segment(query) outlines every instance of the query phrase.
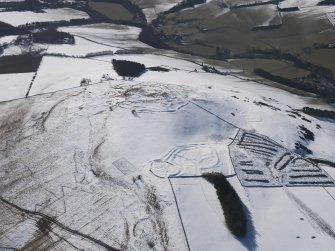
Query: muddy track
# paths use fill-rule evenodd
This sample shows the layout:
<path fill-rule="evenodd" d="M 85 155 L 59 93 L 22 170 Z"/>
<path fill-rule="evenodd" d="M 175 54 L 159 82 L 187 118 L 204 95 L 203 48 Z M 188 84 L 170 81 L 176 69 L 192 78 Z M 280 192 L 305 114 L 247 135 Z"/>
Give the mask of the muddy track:
<path fill-rule="evenodd" d="M 40 212 L 32 211 L 22 208 L 19 206 L 7 200 L 0 196 L 0 201 L 4 204 L 21 212 L 30 216 L 37 217 L 41 217 L 45 219 L 47 221 L 56 225 L 62 229 L 74 235 L 79 236 L 83 238 L 104 248 L 109 251 L 120 251 L 122 250 L 113 247 L 102 241 L 95 238 L 91 236 L 70 228 L 66 226 L 52 217 Z"/>

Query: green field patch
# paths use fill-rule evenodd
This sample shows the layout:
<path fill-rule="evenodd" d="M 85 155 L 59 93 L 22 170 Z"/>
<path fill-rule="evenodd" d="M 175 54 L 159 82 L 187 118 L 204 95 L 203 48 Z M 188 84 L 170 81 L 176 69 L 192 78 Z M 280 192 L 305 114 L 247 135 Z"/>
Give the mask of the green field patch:
<path fill-rule="evenodd" d="M 100 13 L 104 16 L 112 20 L 132 20 L 133 18 L 133 14 L 128 10 L 126 8 L 119 4 L 114 3 L 102 2 L 89 2 L 89 7 L 96 11 Z"/>
<path fill-rule="evenodd" d="M 291 79 L 292 79 L 300 77 L 307 76 L 310 72 L 301 68 L 299 68 L 285 61 L 278 60 L 264 59 L 238 59 L 234 60 L 231 60 L 230 63 L 235 67 L 243 70 L 248 72 L 252 72 L 255 68 L 261 68 L 272 73 L 273 74 L 285 77 Z"/>

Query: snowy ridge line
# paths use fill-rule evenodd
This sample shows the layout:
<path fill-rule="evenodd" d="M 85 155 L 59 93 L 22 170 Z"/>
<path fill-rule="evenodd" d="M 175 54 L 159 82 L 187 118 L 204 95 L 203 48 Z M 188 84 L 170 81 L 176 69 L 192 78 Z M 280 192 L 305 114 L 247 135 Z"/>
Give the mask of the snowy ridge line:
<path fill-rule="evenodd" d="M 0 101 L 0 104 L 7 102 L 15 101 L 20 100 L 21 100 L 33 97 L 45 95 L 49 95 L 55 93 L 61 92 L 62 91 L 66 91 L 78 88 L 84 88 L 81 86 L 75 86 L 77 87 L 73 87 L 65 89 L 54 91 L 52 92 L 40 93 L 25 97 L 13 99 L 4 101 Z M 100 84 L 98 83 L 92 83 L 94 84 L 89 84 L 91 85 Z"/>
<path fill-rule="evenodd" d="M 106 83 L 107 82 L 98 81 L 100 82 L 96 82 L 89 84 L 88 84 L 85 86 L 78 86 L 62 89 L 61 89 L 54 91 L 42 93 L 38 93 L 33 95 L 31 95 L 28 97 L 27 98 L 38 96 L 46 95 L 51 94 L 58 93 L 64 91 L 73 90 L 77 88 L 84 88 L 88 86 L 92 86 L 104 83 Z M 4 101 L 0 101 L 0 104 L 3 103 L 18 100 L 25 99 L 25 97 L 21 98 L 18 98 Z M 132 86 L 134 86 L 146 83 L 147 82 L 139 81 L 133 81 L 137 83 Z M 88 58 L 86 59 L 98 61 L 106 62 L 108 61 L 99 60 L 91 58 Z M 107 80 L 110 81 L 122 81 L 124 80 L 120 80 L 116 79 L 117 80 Z M 235 127 L 237 126 L 232 125 Z M 185 99 L 183 96 L 182 97 Z M 228 121 L 227 123 L 229 123 Z"/>
<path fill-rule="evenodd" d="M 169 176 L 168 178 L 169 182 L 172 190 L 176 205 L 178 213 L 181 223 L 185 237 L 185 238 L 187 245 L 189 251 L 191 251 L 190 247 L 186 233 L 184 225 L 182 219 L 180 211 L 177 200 L 174 189 L 171 182 Z"/>
<path fill-rule="evenodd" d="M 205 111 L 219 119 L 236 128 L 237 128 L 241 129 L 239 127 L 226 120 L 222 118 L 216 114 L 210 111 L 198 104 L 186 98 L 185 97 L 183 94 L 173 88 L 172 87 L 173 91 L 174 91 L 180 95 L 187 101 L 192 104 Z"/>
<path fill-rule="evenodd" d="M 77 88 L 79 88 L 82 86 L 75 86 L 77 87 L 72 87 L 58 90 L 50 92 L 40 93 L 32 95 L 29 96 L 29 93 L 25 94 L 28 95 L 26 98 L 31 97 L 43 95 L 47 94 L 56 93 L 63 91 L 69 90 Z M 85 57 L 81 57 L 65 56 L 61 56 L 59 55 L 58 57 L 73 58 L 84 58 L 90 60 L 100 61 L 103 62 L 110 63 L 109 61 L 101 60 L 96 59 L 84 56 Z M 226 73 L 229 75 L 235 77 L 244 81 L 250 81 L 248 80 L 238 76 L 231 73 Z M 11 100 L 0 101 L 0 104 L 6 102 L 7 102 L 24 99 L 26 97 L 22 97 L 22 98 L 11 99 Z M 216 116 L 221 120 L 222 120 L 235 127 L 238 128 L 238 127 L 227 121 L 226 121 L 213 113 L 211 114 Z M 200 66 L 202 65 L 198 63 L 191 60 L 183 59 L 182 60 L 193 63 Z M 153 55 L 156 55 L 165 56 L 169 58 L 174 58 L 175 60 L 175 57 L 164 55 L 162 55 L 158 53 L 153 53 Z M 94 85 L 102 83 L 100 82 L 95 82 L 87 85 Z M 175 90 L 173 91 L 175 91 L 179 94 L 185 99 L 187 100 L 181 93 Z M 196 104 L 192 102 L 189 102 L 194 104 L 195 104 L 195 105 L 200 107 L 200 106 Z M 36 75 L 37 77 L 38 70 L 36 71 Z M 54 56 L 56 57 L 58 56 L 54 55 L 50 55 L 50 56 Z M 46 56 L 48 56 L 48 54 L 43 55 Z M 203 107 L 200 108 L 205 110 Z M 253 81 L 257 83 L 259 82 L 255 81 Z M 260 81 L 259 84 L 262 84 Z"/>
<path fill-rule="evenodd" d="M 38 93 L 33 95 L 31 95 L 27 97 L 18 98 L 4 101 L 0 101 L 0 104 L 7 102 L 15 101 L 24 99 L 38 96 L 49 95 L 54 93 L 58 93 L 64 91 L 73 90 L 77 88 L 84 88 L 87 86 L 83 87 L 85 86 L 75 86 L 77 87 L 72 87 L 64 89 L 57 90 L 55 91 L 42 93 Z M 89 84 L 86 86 L 97 85 L 103 83 L 101 82 L 94 82 L 96 83 Z M 95 59 L 90 59 L 93 60 Z M 111 81 L 110 79 L 109 81 Z"/>
<path fill-rule="evenodd" d="M 82 233 L 76 230 L 74 230 L 64 225 L 58 221 L 51 217 L 43 213 L 35 211 L 31 211 L 23 208 L 5 199 L 1 196 L 0 197 L 0 201 L 4 204 L 24 213 L 33 216 L 37 216 L 45 218 L 47 221 L 51 222 L 66 231 L 72 234 L 79 236 L 92 242 L 104 248 L 109 251 L 122 251 L 118 249 L 111 246 L 100 240 L 94 238 L 87 234 Z"/>
<path fill-rule="evenodd" d="M 232 71 L 224 72 L 226 75 L 231 76 L 235 78 L 239 79 L 243 81 L 248 81 L 263 85 L 270 86 L 272 86 L 264 82 L 260 81 L 255 79 L 247 78 L 237 75 Z M 202 64 L 192 60 L 184 58 L 176 57 L 168 55 L 166 55 L 156 52 L 152 52 L 148 54 L 150 54 L 162 56 L 174 59 L 183 60 L 187 62 L 189 62 L 199 66 L 202 66 Z M 265 44 L 275 49 L 271 44 L 266 43 L 263 41 L 261 41 Z M 275 83 L 277 84 L 281 86 L 281 84 Z M 203 72 L 199 72 L 197 73 L 201 73 Z M 207 73 L 209 72 L 205 72 L 203 73 Z M 211 74 L 215 74 L 217 73 L 213 73 Z M 183 54 L 182 52 L 181 54 Z"/>

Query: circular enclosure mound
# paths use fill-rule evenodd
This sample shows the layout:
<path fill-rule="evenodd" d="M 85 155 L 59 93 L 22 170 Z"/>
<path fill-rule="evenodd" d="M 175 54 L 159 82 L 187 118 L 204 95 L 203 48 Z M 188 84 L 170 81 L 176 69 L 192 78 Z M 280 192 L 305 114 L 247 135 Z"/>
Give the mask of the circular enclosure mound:
<path fill-rule="evenodd" d="M 126 89 L 123 93 L 125 100 L 121 105 L 122 107 L 131 109 L 137 112 L 174 112 L 180 109 L 188 104 L 188 102 L 174 91 L 169 89 L 167 86 L 154 83 L 146 83 L 144 84 L 134 85 Z"/>

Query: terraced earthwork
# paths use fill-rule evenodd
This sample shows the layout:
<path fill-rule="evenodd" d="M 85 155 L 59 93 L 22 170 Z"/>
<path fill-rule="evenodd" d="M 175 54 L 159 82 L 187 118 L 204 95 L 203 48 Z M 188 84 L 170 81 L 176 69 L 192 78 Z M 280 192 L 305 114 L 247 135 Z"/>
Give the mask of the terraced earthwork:
<path fill-rule="evenodd" d="M 142 83 L 134 85 L 120 86 L 119 90 L 113 90 L 112 95 L 113 99 L 118 96 L 119 98 L 116 103 L 119 106 L 127 109 L 136 110 L 136 112 L 144 112 L 148 113 L 159 112 L 173 112 L 177 111 L 182 108 L 188 104 L 188 102 L 178 95 L 178 93 L 171 89 L 166 85 L 154 83 Z"/>
<path fill-rule="evenodd" d="M 334 180 L 323 170 L 313 163 L 289 151 L 274 141 L 262 135 L 252 132 L 241 130 L 240 131 L 237 136 L 229 147 L 233 164 L 238 177 L 242 185 L 247 187 L 258 186 L 265 186 L 269 187 L 278 186 L 334 186 L 335 184 Z"/>

